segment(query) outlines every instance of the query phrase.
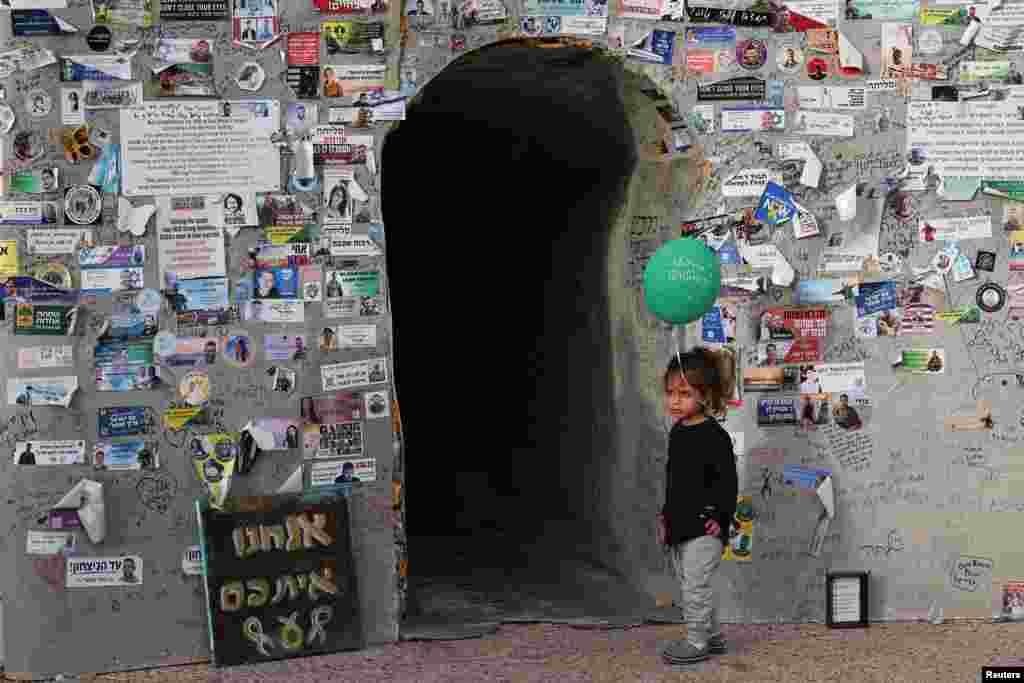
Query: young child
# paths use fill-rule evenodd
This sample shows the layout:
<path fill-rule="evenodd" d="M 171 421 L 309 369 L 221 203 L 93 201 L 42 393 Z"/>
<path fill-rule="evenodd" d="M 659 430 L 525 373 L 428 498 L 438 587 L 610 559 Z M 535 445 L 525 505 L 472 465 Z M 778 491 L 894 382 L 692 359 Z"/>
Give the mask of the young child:
<path fill-rule="evenodd" d="M 672 664 L 697 662 L 725 652 L 725 642 L 720 631 L 711 581 L 719 565 L 736 507 L 738 480 L 731 438 L 715 417 L 724 414 L 735 381 L 733 360 L 731 354 L 699 348 L 672 358 L 664 375 L 667 412 L 674 422 L 669 438 L 666 502 L 659 517 L 658 534 L 660 543 L 669 546 L 676 575 L 681 585 L 688 631 L 687 639 L 670 645 L 662 654 Z"/>

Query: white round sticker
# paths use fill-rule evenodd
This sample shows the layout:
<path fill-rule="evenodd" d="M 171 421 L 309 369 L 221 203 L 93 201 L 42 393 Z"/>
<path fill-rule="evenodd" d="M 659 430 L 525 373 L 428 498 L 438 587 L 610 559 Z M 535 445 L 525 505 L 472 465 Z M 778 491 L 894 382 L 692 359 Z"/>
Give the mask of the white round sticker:
<path fill-rule="evenodd" d="M 75 185 L 68 188 L 65 193 L 64 200 L 65 216 L 73 223 L 80 225 L 90 225 L 96 223 L 100 216 L 102 209 L 102 199 L 99 193 L 94 187 L 87 185 Z"/>
<path fill-rule="evenodd" d="M 29 91 L 26 96 L 26 108 L 32 118 L 42 118 L 46 116 L 51 112 L 53 104 L 51 96 L 44 90 L 40 88 L 36 88 Z"/>

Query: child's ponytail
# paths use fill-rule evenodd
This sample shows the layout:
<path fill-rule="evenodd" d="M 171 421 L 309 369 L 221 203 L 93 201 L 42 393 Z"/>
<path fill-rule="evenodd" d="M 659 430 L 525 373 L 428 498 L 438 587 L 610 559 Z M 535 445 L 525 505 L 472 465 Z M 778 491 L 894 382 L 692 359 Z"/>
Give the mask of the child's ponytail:
<path fill-rule="evenodd" d="M 716 417 L 724 415 L 727 409 L 729 399 L 735 391 L 736 373 L 736 359 L 732 351 L 724 347 L 719 352 L 702 347 L 698 347 L 684 354 L 672 356 L 665 374 L 666 388 L 671 374 L 680 372 L 684 375 L 688 384 L 698 390 L 703 398 L 704 413 Z"/>

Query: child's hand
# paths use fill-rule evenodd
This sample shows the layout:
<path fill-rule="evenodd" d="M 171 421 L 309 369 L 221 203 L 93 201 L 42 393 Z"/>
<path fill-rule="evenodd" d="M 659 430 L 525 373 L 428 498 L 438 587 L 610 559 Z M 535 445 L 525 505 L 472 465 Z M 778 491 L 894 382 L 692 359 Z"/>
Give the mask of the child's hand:
<path fill-rule="evenodd" d="M 705 529 L 706 535 L 715 537 L 719 536 L 721 532 L 721 528 L 717 521 L 713 520 L 707 520 L 705 524 Z"/>

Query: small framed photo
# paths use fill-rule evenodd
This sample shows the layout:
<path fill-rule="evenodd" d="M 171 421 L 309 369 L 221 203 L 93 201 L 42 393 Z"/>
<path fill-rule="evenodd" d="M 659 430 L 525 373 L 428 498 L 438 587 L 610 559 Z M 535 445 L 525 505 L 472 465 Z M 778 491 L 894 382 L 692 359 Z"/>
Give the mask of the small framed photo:
<path fill-rule="evenodd" d="M 868 587 L 870 572 L 860 571 L 828 572 L 826 582 L 826 620 L 828 628 L 863 628 L 869 626 L 868 615 Z"/>

